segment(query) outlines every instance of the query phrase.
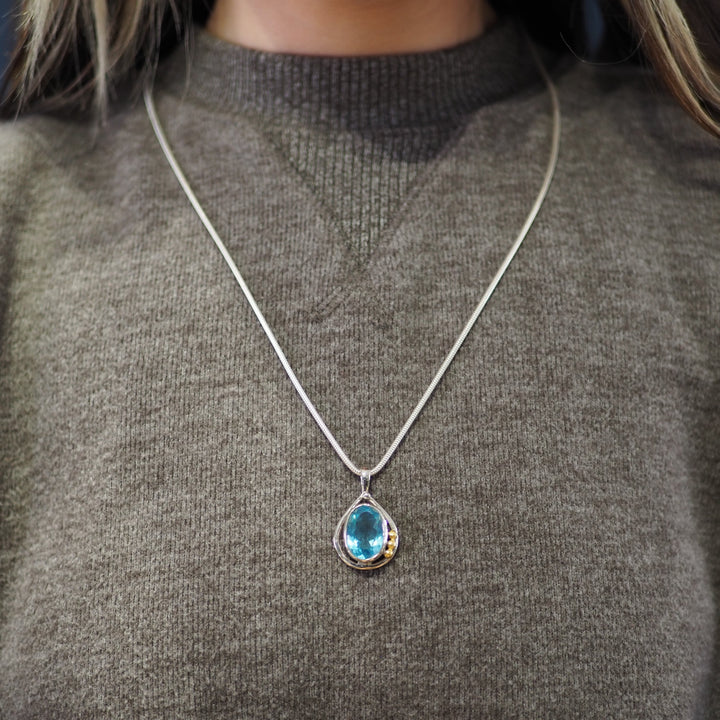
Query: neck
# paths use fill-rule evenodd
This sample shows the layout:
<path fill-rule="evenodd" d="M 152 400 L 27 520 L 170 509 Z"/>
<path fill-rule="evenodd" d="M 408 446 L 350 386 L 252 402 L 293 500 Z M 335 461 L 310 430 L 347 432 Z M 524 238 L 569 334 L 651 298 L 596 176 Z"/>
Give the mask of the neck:
<path fill-rule="evenodd" d="M 436 50 L 455 46 L 479 36 L 494 21 L 495 15 L 487 0 L 302 0 L 217 0 L 207 26 L 209 32 L 223 40 L 255 49 L 283 53 L 342 56 L 410 53 Z"/>

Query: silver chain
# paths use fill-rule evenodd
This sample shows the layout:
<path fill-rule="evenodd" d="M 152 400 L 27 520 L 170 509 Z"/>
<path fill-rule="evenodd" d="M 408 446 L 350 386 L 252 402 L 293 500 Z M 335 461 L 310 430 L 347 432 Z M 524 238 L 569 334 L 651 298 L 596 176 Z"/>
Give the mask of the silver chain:
<path fill-rule="evenodd" d="M 386 465 L 419 415 L 455 357 L 524 240 L 544 201 L 553 178 L 558 160 L 561 124 L 559 100 L 556 89 L 534 47 L 529 43 L 530 49 L 545 82 L 552 102 L 553 126 L 550 156 L 544 179 L 536 199 L 516 239 L 469 319 L 435 375 L 405 423 L 379 462 L 369 471 L 354 464 L 335 438 L 303 388 L 233 259 L 200 204 L 171 149 L 157 115 L 150 87 L 145 88 L 144 99 L 149 119 L 165 157 L 192 206 L 228 265 L 292 383 L 307 409 L 341 460 L 351 472 L 361 477 L 377 475 Z"/>

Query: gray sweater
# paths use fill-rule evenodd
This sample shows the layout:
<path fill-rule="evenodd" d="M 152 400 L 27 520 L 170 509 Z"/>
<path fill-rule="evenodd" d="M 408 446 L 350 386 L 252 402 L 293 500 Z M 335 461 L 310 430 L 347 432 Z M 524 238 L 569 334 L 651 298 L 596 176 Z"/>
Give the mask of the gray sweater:
<path fill-rule="evenodd" d="M 141 104 L 119 108 L 97 138 L 80 122 L 33 116 L 0 129 L 0 718 L 447 718 L 712 719 L 720 717 L 720 149 L 636 69 L 549 58 L 563 107 L 562 147 L 557 175 L 534 227 L 442 383 L 372 490 L 400 527 L 396 559 L 378 571 L 358 572 L 342 564 L 331 545 L 336 522 L 361 491 L 302 405 L 235 282 L 164 161 Z M 272 55 L 225 45 L 198 31 L 190 64 L 180 51 L 161 67 L 154 95 L 171 143 L 200 200 L 235 258 L 302 383 L 343 447 L 358 465 L 374 465 L 405 421 L 511 245 L 539 188 L 549 152 L 551 121 L 549 98 L 515 26 L 505 20 L 481 39 L 448 51 L 408 56 L 342 59 Z"/>

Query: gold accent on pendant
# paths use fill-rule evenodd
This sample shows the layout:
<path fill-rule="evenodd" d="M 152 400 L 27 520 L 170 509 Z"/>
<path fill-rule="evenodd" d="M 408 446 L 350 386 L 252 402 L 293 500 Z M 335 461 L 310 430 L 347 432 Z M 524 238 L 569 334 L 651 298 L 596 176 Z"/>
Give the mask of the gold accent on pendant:
<path fill-rule="evenodd" d="M 388 535 L 388 539 L 385 550 L 383 554 L 385 558 L 392 558 L 397 548 L 398 540 L 398 536 L 397 532 L 393 530 L 389 530 Z"/>

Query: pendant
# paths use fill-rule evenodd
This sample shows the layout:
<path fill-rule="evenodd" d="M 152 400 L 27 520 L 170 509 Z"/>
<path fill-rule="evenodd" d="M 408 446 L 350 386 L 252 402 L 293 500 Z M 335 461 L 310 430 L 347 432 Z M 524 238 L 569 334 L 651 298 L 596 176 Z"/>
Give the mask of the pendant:
<path fill-rule="evenodd" d="M 378 568 L 388 563 L 394 556 L 397 550 L 399 539 L 398 530 L 392 518 L 369 493 L 370 476 L 368 471 L 363 470 L 361 476 L 362 492 L 341 518 L 337 526 L 333 539 L 333 544 L 342 561 L 354 569 L 365 570 Z"/>

